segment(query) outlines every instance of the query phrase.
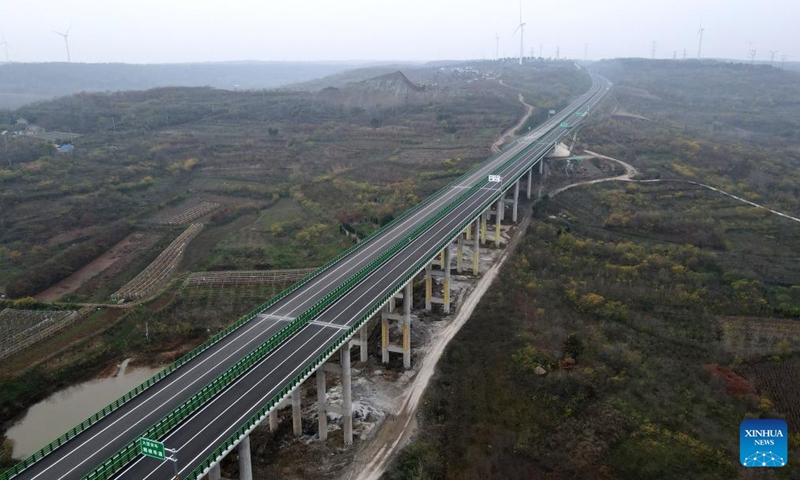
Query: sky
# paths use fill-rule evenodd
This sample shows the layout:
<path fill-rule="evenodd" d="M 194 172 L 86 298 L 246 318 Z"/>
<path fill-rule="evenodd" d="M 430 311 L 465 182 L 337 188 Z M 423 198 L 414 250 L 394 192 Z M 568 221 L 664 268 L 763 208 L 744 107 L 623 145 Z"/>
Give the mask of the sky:
<path fill-rule="evenodd" d="M 335 61 L 352 60 L 417 61 L 495 58 L 498 36 L 500 57 L 519 55 L 519 0 L 281 0 L 0 0 L 0 43 L 6 39 L 10 61 L 29 62 L 66 61 L 65 40 L 52 31 L 67 32 L 72 62 L 162 63 L 253 60 L 268 61 Z M 703 25 L 702 57 L 746 60 L 751 49 L 756 50 L 756 60 L 767 61 L 774 50 L 776 63 L 785 56 L 791 61 L 800 61 L 800 0 L 522 0 L 525 53 L 555 57 L 557 48 L 562 58 L 652 57 L 654 45 L 656 58 L 697 57 L 699 42 L 698 29 Z M 5 60 L 5 48 L 0 45 L 0 61 Z"/>

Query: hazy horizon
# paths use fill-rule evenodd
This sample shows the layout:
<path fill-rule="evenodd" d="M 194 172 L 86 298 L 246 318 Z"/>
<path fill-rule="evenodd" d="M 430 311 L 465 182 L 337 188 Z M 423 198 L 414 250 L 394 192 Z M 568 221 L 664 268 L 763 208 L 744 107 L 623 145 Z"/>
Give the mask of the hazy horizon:
<path fill-rule="evenodd" d="M 70 57 L 73 62 L 146 64 L 232 62 L 303 62 L 330 63 L 423 62 L 441 60 L 476 60 L 519 55 L 519 35 L 513 32 L 519 22 L 519 2 L 515 0 L 439 1 L 434 3 L 417 0 L 377 2 L 356 0 L 345 3 L 310 1 L 302 5 L 292 2 L 270 3 L 247 0 L 219 3 L 204 1 L 175 1 L 167 3 L 150 0 L 121 4 L 91 0 L 34 0 L 25 4 L 0 0 L 0 31 L 8 44 L 8 59 L 17 62 L 62 62 L 68 60 L 63 37 L 53 32 L 69 32 Z M 792 24 L 800 15 L 800 4 L 787 0 L 746 1 L 742 0 L 656 0 L 645 3 L 629 0 L 538 2 L 522 0 L 522 17 L 525 24 L 525 55 L 570 58 L 592 60 L 623 57 L 668 58 L 697 58 L 700 24 L 704 27 L 702 57 L 749 61 L 750 48 L 756 50 L 755 61 L 770 61 L 770 50 L 775 52 L 774 62 L 800 60 L 800 35 Z M 0 61 L 6 60 L 4 46 L 0 45 Z"/>

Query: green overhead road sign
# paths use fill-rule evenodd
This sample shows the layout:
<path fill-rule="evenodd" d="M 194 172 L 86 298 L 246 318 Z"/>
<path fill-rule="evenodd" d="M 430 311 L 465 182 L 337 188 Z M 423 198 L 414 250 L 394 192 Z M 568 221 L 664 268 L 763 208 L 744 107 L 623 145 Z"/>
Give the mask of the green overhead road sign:
<path fill-rule="evenodd" d="M 143 455 L 151 457 L 160 460 L 166 460 L 166 452 L 165 447 L 163 443 L 158 441 L 145 438 L 140 438 L 140 448 Z"/>
<path fill-rule="evenodd" d="M 559 125 L 564 128 L 568 128 L 570 126 L 568 122 L 563 122 Z"/>

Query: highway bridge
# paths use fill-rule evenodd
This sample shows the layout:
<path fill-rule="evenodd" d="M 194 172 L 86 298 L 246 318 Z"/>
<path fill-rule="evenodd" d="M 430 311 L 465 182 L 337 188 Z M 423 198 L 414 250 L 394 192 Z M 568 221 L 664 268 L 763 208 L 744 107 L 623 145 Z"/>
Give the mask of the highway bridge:
<path fill-rule="evenodd" d="M 48 446 L 0 476 L 0 480 L 113 479 L 171 479 L 177 472 L 181 479 L 219 478 L 219 462 L 234 448 L 240 449 L 240 478 L 250 480 L 249 432 L 268 419 L 272 428 L 277 422 L 277 407 L 292 404 L 295 432 L 299 434 L 300 423 L 299 385 L 316 373 L 321 439 L 327 435 L 325 411 L 342 413 L 345 444 L 352 443 L 352 419 L 350 383 L 351 346 L 360 346 L 362 360 L 366 360 L 366 323 L 381 313 L 382 359 L 387 362 L 390 352 L 402 353 L 405 367 L 410 366 L 410 325 L 411 285 L 414 278 L 424 272 L 426 280 L 426 308 L 437 302 L 450 311 L 449 285 L 454 243 L 458 246 L 458 264 L 460 269 L 462 245 L 473 246 L 473 273 L 478 273 L 478 252 L 481 245 L 492 241 L 499 245 L 501 224 L 509 202 L 513 221 L 517 221 L 520 184 L 526 175 L 529 198 L 533 170 L 564 136 L 574 130 L 611 87 L 609 81 L 593 75 L 591 89 L 530 134 L 524 136 L 404 214 L 198 347 L 145 383 L 52 442 Z M 157 439 L 173 450 L 177 462 L 163 461 L 142 455 L 139 438 Z M 326 398 L 326 372 L 338 372 L 343 382 L 343 403 L 332 406 Z M 443 264 L 444 290 L 441 298 L 433 298 L 431 264 Z M 390 345 L 388 323 L 395 320 L 403 323 L 403 337 L 400 345 Z M 402 313 L 393 313 L 400 294 L 403 300 Z M 494 232 L 487 231 L 490 218 L 494 220 Z M 328 362 L 338 356 L 339 364 Z"/>

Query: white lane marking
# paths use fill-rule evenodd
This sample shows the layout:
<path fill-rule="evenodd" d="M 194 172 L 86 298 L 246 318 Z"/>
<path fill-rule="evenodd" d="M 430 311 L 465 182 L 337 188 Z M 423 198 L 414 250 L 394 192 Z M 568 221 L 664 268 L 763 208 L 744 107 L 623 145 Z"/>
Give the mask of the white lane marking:
<path fill-rule="evenodd" d="M 530 156 L 529 158 L 520 162 L 523 165 L 521 169 L 519 166 L 519 163 L 517 164 L 510 165 L 508 169 L 513 169 L 517 166 L 517 171 L 522 170 L 523 172 L 529 168 L 526 164 L 530 159 Z M 247 373 L 235 381 L 234 384 L 238 383 L 238 382 L 243 380 L 246 377 L 252 372 L 256 370 L 259 366 L 256 366 Z M 210 402 L 204 406 L 201 410 L 201 411 L 208 407 L 210 405 L 214 403 L 219 399 L 221 398 L 221 396 L 217 396 Z M 236 400 L 232 405 L 227 408 L 219 415 L 214 419 L 214 421 L 229 410 L 232 406 L 236 404 L 239 400 Z M 168 438 L 185 426 L 188 422 L 180 426 L 170 434 L 167 438 Z M 206 428 L 203 428 L 195 434 L 189 441 L 190 441 L 195 438 L 202 433 L 205 429 Z M 450 228 L 450 231 L 454 229 L 450 226 L 453 222 L 452 218 L 444 228 Z M 420 245 L 420 246 L 416 248 L 413 252 L 410 253 L 414 254 L 420 249 L 424 247 L 424 245 Z M 367 291 L 357 298 L 356 300 L 360 300 L 369 290 L 367 290 Z M 309 341 L 317 336 L 320 332 L 316 332 L 309 340 Z M 396 266 L 388 272 L 390 273 L 396 269 L 398 267 L 402 265 L 402 264 Z M 334 304 L 335 304 L 342 300 L 345 297 L 341 297 L 335 301 Z M 257 385 L 255 385 L 249 389 L 245 394 L 245 395 L 250 392 Z M 480 198 L 475 199 L 481 203 L 486 200 L 484 200 Z M 333 318 L 336 319 L 341 315 L 344 314 L 344 311 Z M 318 349 L 316 350 L 318 351 L 323 348 L 327 348 L 325 344 Z M 277 367 L 275 367 L 272 371 L 267 374 L 268 375 L 274 372 Z M 377 272 L 377 271 L 371 274 L 366 278 L 372 277 L 373 274 Z M 275 352 L 276 353 L 283 347 L 279 347 Z M 403 274 L 408 273 L 409 269 L 405 269 L 407 270 Z M 194 457 L 196 458 L 192 460 L 192 462 L 198 458 L 199 457 Z M 283 364 L 286 360 L 283 361 L 279 366 Z M 471 204 L 468 208 L 473 208 Z M 474 206 L 475 201 L 471 202 Z M 262 402 L 263 400 L 266 397 L 262 397 Z M 244 395 L 243 395 L 238 399 L 241 399 Z M 294 352 L 292 353 L 297 353 L 297 350 Z M 313 356 L 311 357 L 307 357 L 310 358 L 314 358 Z M 458 223 L 458 221 L 456 218 L 456 222 Z M 329 339 L 330 339 L 334 337 L 329 337 Z M 307 342 L 302 345 L 309 343 Z M 288 359 L 290 357 L 287 357 L 287 361 Z M 137 462 L 139 461 L 135 462 L 133 463 L 139 463 Z M 386 275 L 384 275 L 385 279 Z M 320 322 L 318 323 L 322 323 L 324 322 Z M 452 231 L 451 232 L 448 233 L 452 233 Z M 413 265 L 412 268 L 413 270 Z M 241 416 L 240 419 L 242 418 Z"/>
<path fill-rule="evenodd" d="M 259 386 L 257 381 L 248 390 L 243 393 L 238 395 L 237 399 L 212 419 L 204 421 L 205 426 L 199 430 L 191 437 L 184 442 L 184 444 L 190 443 L 205 431 L 206 428 L 218 420 L 248 395 L 251 391 Z M 373 284 L 377 285 L 382 280 L 388 277 L 395 278 L 400 278 L 415 269 L 415 264 L 409 267 L 404 264 L 398 264 L 388 271 L 384 272 L 383 278 L 373 280 Z M 293 378 L 294 370 L 293 370 L 256 402 L 256 405 L 261 405 L 272 393 L 280 388 L 288 379 Z M 320 351 L 328 348 L 327 342 L 335 338 L 335 334 L 330 336 L 299 365 L 301 365 L 318 356 Z M 262 380 L 272 374 L 294 355 L 300 352 L 300 348 L 298 348 L 279 364 L 266 373 L 259 373 L 258 378 Z M 446 225 L 439 227 L 446 230 L 448 236 L 457 230 L 460 223 L 460 219 L 450 219 Z M 407 253 L 413 256 L 421 249 L 425 249 L 430 250 L 430 247 L 424 244 L 428 242 L 423 241 L 422 245 Z M 262 364 L 260 364 L 249 371 L 234 383 L 235 384 L 245 380 L 247 376 L 254 373 Z M 369 294 L 373 295 L 375 294 L 368 289 L 350 303 L 355 304 L 365 296 Z M 201 449 L 201 453 L 189 461 L 184 469 L 186 469 L 203 455 L 205 449 Z M 244 409 L 245 413 L 235 420 L 234 424 L 238 425 L 249 413 L 249 409 Z M 186 422 L 169 434 L 165 439 L 166 440 L 186 426 L 190 422 Z M 482 198 L 475 198 L 467 208 L 472 208 L 475 203 L 481 204 L 486 200 Z M 200 410 L 201 411 L 224 397 L 221 395 L 216 397 Z M 223 432 L 214 439 L 210 444 L 216 444 L 225 436 L 227 432 Z M 317 332 L 302 345 L 301 348 L 323 331 Z M 399 268 L 405 268 L 400 274 L 392 273 Z M 154 470 L 143 479 L 145 480 L 151 476 L 156 471 Z M 359 318 L 364 313 L 360 311 L 355 318 Z M 344 310 L 333 319 L 335 319 L 344 314 Z M 193 418 L 199 418 L 199 413 Z M 228 389 L 233 390 L 231 385 Z"/>
<path fill-rule="evenodd" d="M 324 327 L 333 328 L 341 330 L 347 330 L 349 327 L 331 323 L 327 322 L 324 322 L 315 320 L 308 323 L 319 326 Z"/>
<path fill-rule="evenodd" d="M 62 461 L 86 445 L 93 440 L 99 435 L 103 433 L 128 415 L 142 406 L 153 400 L 158 396 L 167 391 L 165 390 L 157 392 L 150 398 L 136 406 L 132 410 L 113 422 L 102 430 L 98 432 L 39 474 L 32 478 L 38 478 L 43 473 Z M 525 145 L 519 144 L 513 148 L 503 152 L 493 161 L 488 163 L 481 167 L 475 172 L 468 177 L 465 181 L 467 181 L 480 174 L 490 168 L 496 168 L 496 163 L 501 163 L 507 160 L 510 154 L 512 157 L 516 152 L 525 148 Z M 398 227 L 402 226 L 406 228 L 400 228 L 396 229 L 404 232 L 414 225 L 412 221 L 425 211 L 429 209 L 442 200 L 450 198 L 452 196 L 445 193 L 418 212 L 404 220 Z M 371 247 L 380 243 L 377 241 L 375 242 L 370 242 L 363 251 L 358 250 L 343 264 L 337 265 L 337 267 L 331 270 L 325 271 L 321 277 L 340 269 L 343 266 L 367 252 Z M 211 354 L 189 370 L 181 373 L 181 375 L 175 380 L 177 381 L 207 361 L 213 358 L 219 353 L 223 352 L 223 350 L 218 350 L 210 353 Z M 254 322 L 253 326 L 245 330 L 236 330 L 236 336 L 230 339 L 229 344 L 239 340 L 243 335 L 258 326 L 259 322 Z M 231 354 L 226 357 L 211 368 L 212 369 L 218 366 L 223 362 L 228 359 L 234 354 L 252 342 L 256 337 L 246 343 Z M 179 394 L 186 390 L 189 386 L 193 385 L 204 377 L 199 377 L 168 399 L 168 401 L 173 399 Z M 545 123 L 542 127 L 538 128 L 536 132 L 543 130 L 549 124 Z M 388 231 L 386 236 L 382 236 L 375 240 L 385 240 L 389 235 Z M 124 431 L 123 434 L 124 434 L 140 422 L 138 422 Z M 82 464 L 89 459 L 86 459 L 73 468 L 70 472 Z M 294 311 L 301 306 L 293 308 L 292 313 Z M 111 440 L 113 441 L 119 438 L 120 435 Z M 555 125 L 556 121 L 551 122 L 551 124 Z M 341 277 L 343 275 L 338 275 L 337 279 Z M 577 99 L 573 104 L 578 102 Z M 392 237 L 396 238 L 397 234 Z M 278 311 L 283 307 L 279 307 Z M 556 120 L 558 116 L 553 119 Z M 454 191 L 456 189 L 451 187 Z M 569 115 L 564 115 L 565 117 Z"/>
<path fill-rule="evenodd" d="M 238 399 L 232 403 L 213 419 L 209 420 L 205 420 L 206 427 L 201 428 L 198 432 L 184 443 L 189 443 L 204 431 L 209 425 L 217 420 L 232 408 L 257 386 L 259 382 L 255 382 L 245 393 L 239 395 Z M 372 283 L 376 284 L 388 277 L 398 278 L 392 273 L 399 268 L 406 268 L 399 276 L 408 274 L 415 266 L 407 267 L 403 264 L 399 264 L 387 271 L 383 271 L 383 276 L 379 279 L 374 279 Z M 257 370 L 267 359 L 265 358 L 255 366 L 227 387 L 227 390 L 231 390 L 233 386 L 244 380 L 251 374 Z M 264 374 L 259 374 L 259 378 L 263 380 L 267 376 L 272 374 L 294 355 L 299 353 L 300 349 L 296 349 L 291 353 L 282 361 L 269 372 Z M 440 226 L 441 229 L 446 229 L 448 235 L 452 234 L 460 222 L 459 219 L 451 219 L 446 222 L 444 226 Z M 218 395 L 208 402 L 195 414 L 193 418 L 198 418 L 203 411 L 224 397 L 224 395 Z M 419 245 L 414 249 L 410 251 L 402 250 L 408 254 L 413 255 L 423 248 L 431 249 L 427 247 L 424 240 L 423 244 Z M 475 204 L 481 205 L 486 199 L 480 198 L 473 198 L 471 204 L 467 206 L 467 210 L 473 208 Z M 325 343 L 315 350 L 310 357 L 306 357 L 306 361 L 317 356 L 319 351 L 327 348 L 327 343 Z M 184 422 L 170 433 L 165 439 L 166 440 L 179 431 L 191 422 Z M 366 295 L 371 292 L 369 288 L 350 303 L 355 303 L 360 300 Z M 301 347 L 305 346 L 309 342 L 325 330 L 320 330 L 312 335 Z M 269 357 L 271 358 L 279 352 L 284 346 L 288 348 L 288 344 L 283 344 Z M 327 342 L 336 337 L 336 333 L 324 340 Z M 346 312 L 344 310 L 333 318 L 337 319 Z M 344 300 L 344 296 L 334 301 L 334 304 Z M 370 278 L 380 271 L 375 271 L 366 278 Z M 156 472 L 153 470 L 145 479 Z M 291 377 L 286 376 L 282 381 L 283 382 Z M 189 464 L 193 463 L 197 457 L 189 462 Z M 348 329 L 348 326 L 344 326 L 344 330 Z M 266 397 L 262 397 L 259 403 Z M 322 323 L 331 323 L 329 322 L 319 322 Z M 132 466 L 125 470 L 128 471 Z M 134 465 L 140 461 L 137 460 Z M 292 375 L 293 371 L 288 375 Z M 278 384 L 283 386 L 283 383 Z M 219 436 L 214 442 L 219 439 Z M 240 417 L 237 422 L 242 418 Z"/>
<path fill-rule="evenodd" d="M 41 472 L 32 477 L 32 480 L 37 478 L 58 464 L 69 456 L 87 445 L 97 437 L 148 403 L 142 402 L 123 415 L 112 423 L 108 425 L 63 457 L 59 459 Z M 259 335 L 256 335 L 227 356 L 220 362 L 207 370 L 207 373 L 246 347 L 253 342 L 260 340 Z M 140 418 L 121 433 L 115 437 L 109 442 L 104 443 L 104 445 L 115 441 L 130 430 L 148 419 L 150 415 L 149 414 Z M 161 402 L 161 405 L 172 400 L 197 382 L 204 378 L 202 376 L 197 378 L 183 388 L 167 399 Z M 210 356 L 192 367 L 184 375 L 199 367 L 214 356 Z M 66 473 L 71 473 L 71 472 L 94 456 L 90 455 Z M 161 390 L 153 395 L 148 401 L 154 400 L 158 396 L 169 390 Z M 258 321 L 251 327 L 247 331 L 256 328 Z M 264 330 L 262 334 L 270 330 Z M 95 455 L 99 452 L 95 450 Z M 225 350 L 219 350 L 220 353 Z"/>
<path fill-rule="evenodd" d="M 291 321 L 295 319 L 294 317 L 281 316 L 277 315 L 269 314 L 260 314 L 256 317 L 261 317 L 261 318 L 269 320 L 282 321 Z"/>
<path fill-rule="evenodd" d="M 157 392 L 151 397 L 133 408 L 132 410 L 110 424 L 87 439 L 81 444 L 31 479 L 38 478 L 40 475 L 69 457 L 71 455 L 91 442 L 99 435 L 103 433 L 120 421 L 149 402 L 153 401 L 158 396 L 164 393 L 169 393 L 169 388 Z M 225 352 L 225 349 L 218 349 L 188 370 L 184 371 L 178 376 L 172 377 L 174 379 L 179 380 L 197 368 L 204 363 L 214 358 L 217 354 Z M 229 343 L 236 342 L 258 326 L 260 322 L 252 322 L 254 323 L 245 330 L 238 329 L 229 336 Z M 448 195 L 444 194 L 432 202 L 414 215 L 405 219 L 412 220 L 425 211 L 429 210 L 446 197 Z M 207 369 L 212 370 L 229 359 L 232 355 L 236 353 L 259 337 L 257 336 L 248 341 L 241 347 L 214 365 Z M 381 243 L 376 241 L 369 244 L 361 251 L 353 252 L 357 254 L 349 257 L 347 263 L 361 255 L 379 243 Z M 167 400 L 171 400 L 204 377 L 204 375 L 194 380 L 188 385 Z M 406 221 L 401 224 L 405 227 L 402 232 L 394 231 L 393 239 L 402 234 L 416 224 L 406 225 Z M 87 461 L 88 457 L 71 469 L 70 472 Z M 140 423 L 141 422 L 137 422 L 123 432 L 123 434 Z M 335 268 L 326 272 L 338 270 L 344 265 L 342 263 Z M 378 240 L 384 241 L 387 237 L 382 235 Z M 111 441 L 117 440 L 122 435 L 119 435 Z M 278 317 L 281 317 L 273 314 L 262 314 Z M 343 275 L 339 275 L 335 280 L 337 280 Z M 301 307 L 296 307 L 291 313 Z M 324 287 L 326 288 L 331 285 L 329 284 Z M 110 442 L 104 442 L 105 445 Z M 163 400 L 160 405 L 164 404 Z"/>

